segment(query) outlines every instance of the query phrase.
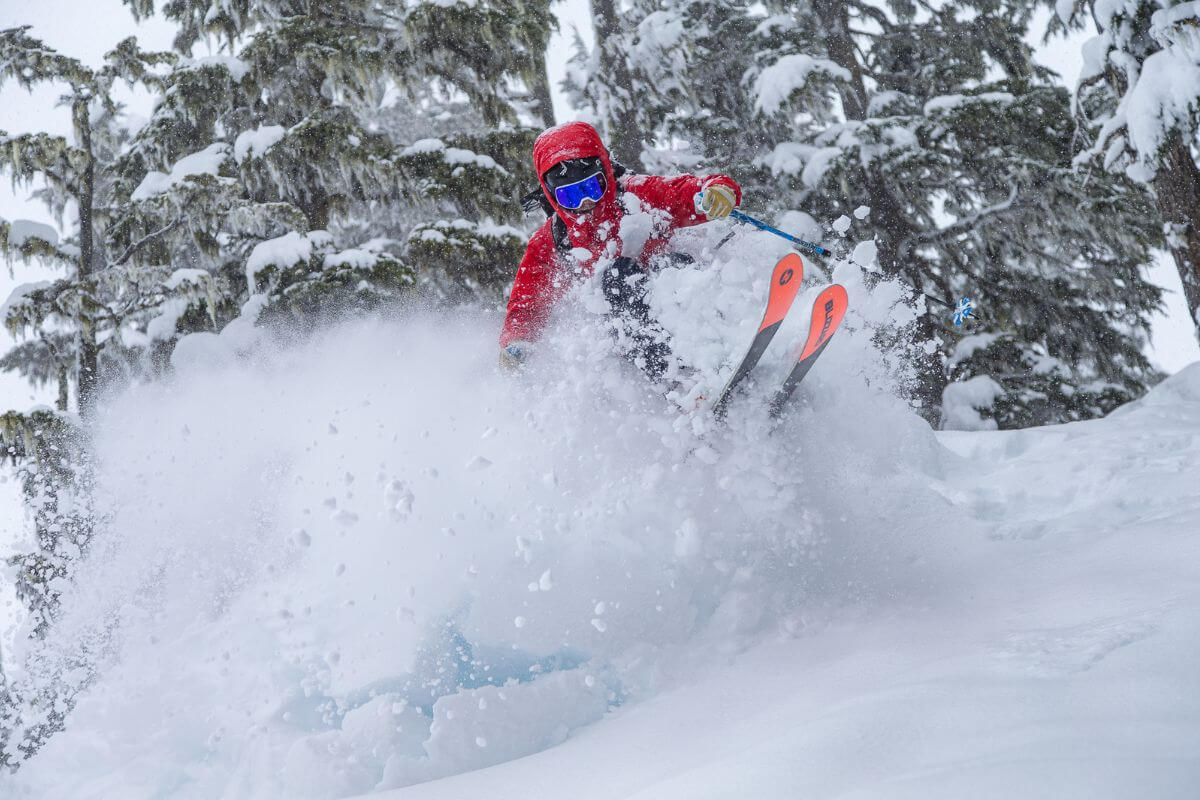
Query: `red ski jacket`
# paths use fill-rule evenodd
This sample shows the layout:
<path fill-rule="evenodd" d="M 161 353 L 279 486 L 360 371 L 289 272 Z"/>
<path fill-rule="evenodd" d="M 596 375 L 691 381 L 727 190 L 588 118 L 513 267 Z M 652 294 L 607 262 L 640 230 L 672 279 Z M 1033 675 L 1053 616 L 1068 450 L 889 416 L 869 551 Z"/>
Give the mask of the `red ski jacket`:
<path fill-rule="evenodd" d="M 738 183 L 724 175 L 666 177 L 642 175 L 615 176 L 610 156 L 595 128 L 583 122 L 572 122 L 544 131 L 534 143 L 533 160 L 542 190 L 555 213 L 531 237 L 515 278 L 500 339 L 501 348 L 514 341 L 533 341 L 540 335 L 554 304 L 573 283 L 591 275 L 600 259 L 610 260 L 624 255 L 634 258 L 645 267 L 655 255 L 662 253 L 673 230 L 707 221 L 695 210 L 694 196 L 709 185 L 718 183 L 732 188 L 740 203 L 741 193 Z M 560 207 L 541 178 L 551 167 L 567 159 L 599 157 L 604 165 L 607 192 L 589 213 L 577 214 Z M 644 223 L 625 232 L 633 245 L 628 248 L 622 240 L 621 225 L 626 206 L 637 201 L 651 223 L 648 232 Z M 560 232 L 566 231 L 557 244 L 553 228 L 555 219 L 561 219 Z"/>

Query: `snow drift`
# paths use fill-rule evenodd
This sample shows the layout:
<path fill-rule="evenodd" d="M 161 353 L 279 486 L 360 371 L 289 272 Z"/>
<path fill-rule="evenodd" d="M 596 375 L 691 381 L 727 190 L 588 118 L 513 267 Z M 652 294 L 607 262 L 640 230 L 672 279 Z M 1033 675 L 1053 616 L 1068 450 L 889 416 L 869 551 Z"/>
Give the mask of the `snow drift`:
<path fill-rule="evenodd" d="M 1050 433 L 936 435 L 889 391 L 888 368 L 870 346 L 870 322 L 887 318 L 898 296 L 885 285 L 869 293 L 849 267 L 840 272 L 855 309 L 779 428 L 767 426 L 763 404 L 785 367 L 786 345 L 808 322 L 804 295 L 757 373 L 763 382 L 732 408 L 729 430 L 711 430 L 704 415 L 679 412 L 720 388 L 733 350 L 752 336 L 774 252 L 747 263 L 729 256 L 715 267 L 668 270 L 659 276 L 652 300 L 681 357 L 699 369 L 669 403 L 617 358 L 586 294 L 520 377 L 501 376 L 494 365 L 497 317 L 480 312 L 451 319 L 414 311 L 400 321 L 367 320 L 230 363 L 191 358 L 170 384 L 133 388 L 109 408 L 97 442 L 107 525 L 69 593 L 50 648 L 67 664 L 86 652 L 97 673 L 62 732 L 15 776 L 0 779 L 8 797 L 336 798 L 406 786 L 496 765 L 494 769 L 402 790 L 401 796 L 524 796 L 539 783 L 583 796 L 742 796 L 749 773 L 754 796 L 793 796 L 802 784 L 821 797 L 903 769 L 904 743 L 876 769 L 858 770 L 872 748 L 798 772 L 786 765 L 821 741 L 799 735 L 794 720 L 851 719 L 828 738 L 912 736 L 902 723 L 954 691 L 957 661 L 974 623 L 961 609 L 977 593 L 1002 606 L 1014 574 L 995 567 L 1029 558 L 1018 548 L 1057 500 L 1053 468 L 1026 491 L 1018 458 L 1042 441 L 1074 440 L 1148 414 L 1181 414 L 1193 426 L 1200 388 L 1181 376 L 1125 417 Z M 981 628 L 981 636 L 1013 636 L 1008 671 L 1076 656 L 1031 618 L 1017 630 Z M 1118 625 L 1111 634 L 1083 635 L 1084 648 L 1115 646 L 1143 635 Z M 1198 466 L 1195 432 L 1176 438 L 1179 462 Z M 889 685 L 897 671 L 924 681 L 918 700 Z M 1079 526 L 1099 499 L 1077 494 Z M 873 692 L 900 699 L 892 707 L 855 700 Z M 854 717 L 854 707 L 885 711 L 880 717 Z M 951 659 L 929 677 L 928 660 Z"/>
<path fill-rule="evenodd" d="M 18 774 L 17 782 L 30 796 L 242 796 L 339 797 L 477 768 L 548 747 L 619 705 L 648 696 L 702 653 L 732 652 L 766 631 L 799 630 L 812 609 L 894 589 L 890 561 L 903 550 L 888 537 L 865 536 L 880 508 L 917 503 L 908 478 L 938 467 L 932 434 L 900 403 L 853 374 L 874 366 L 850 331 L 826 355 L 825 382 L 814 374 L 811 406 L 772 436 L 758 395 L 738 408 L 732 432 L 707 431 L 705 416 L 681 413 L 617 358 L 597 316 L 581 311 L 569 316 L 529 372 L 515 379 L 497 374 L 494 315 L 438 316 L 415 311 L 402 322 L 365 321 L 235 362 L 189 357 L 169 385 L 137 387 L 112 404 L 101 426 L 99 492 L 109 519 L 93 556 L 80 570 L 51 645 L 66 664 L 85 651 L 99 674 L 60 734 Z M 655 302 L 682 356 L 701 370 L 676 400 L 689 408 L 721 384 L 736 342 L 751 338 L 773 256 L 765 252 L 757 261 L 668 271 L 655 288 Z M 784 372 L 787 333 L 761 376 Z M 798 334 L 808 321 L 802 297 L 791 329 Z M 867 491 L 881 504 L 860 503 Z"/>

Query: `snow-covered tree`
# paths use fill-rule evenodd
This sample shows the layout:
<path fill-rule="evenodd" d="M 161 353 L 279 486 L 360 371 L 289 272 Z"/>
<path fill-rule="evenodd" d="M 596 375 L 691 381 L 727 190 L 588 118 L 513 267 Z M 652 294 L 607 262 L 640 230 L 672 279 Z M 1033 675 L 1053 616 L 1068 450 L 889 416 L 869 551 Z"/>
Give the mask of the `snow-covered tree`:
<path fill-rule="evenodd" d="M 198 0 L 168 4 L 160 11 L 180 25 L 176 46 L 187 54 L 202 35 L 216 36 L 231 55 L 189 60 L 168 81 L 167 97 L 138 143 L 145 168 L 172 176 L 172 159 L 190 156 L 181 143 L 212 142 L 216 179 L 230 178 L 231 192 L 220 214 L 210 215 L 208 268 L 241 303 L 257 292 L 270 298 L 268 314 L 296 319 L 346 308 L 377 308 L 417 281 L 442 297 L 496 296 L 510 275 L 519 238 L 507 224 L 519 220 L 518 189 L 529 180 L 520 168 L 505 168 L 504 155 L 527 149 L 532 134 L 518 122 L 552 119 L 543 50 L 552 27 L 546 3 L 318 3 L 268 0 L 218 5 Z M 171 183 L 162 186 L 162 203 L 176 207 L 187 201 Z M 322 244 L 304 255 L 286 245 L 297 236 Z M 154 13 L 154 3 L 130 0 L 136 15 Z M 286 259 L 263 271 L 262 259 L 272 253 Z M 185 131 L 200 120 L 204 131 Z M 277 245 L 255 250 L 265 240 Z"/>
<path fill-rule="evenodd" d="M 377 247 L 361 248 L 342 259 L 325 231 L 334 215 L 352 203 L 379 201 L 395 191 L 386 138 L 367 129 L 322 86 L 345 77 L 344 90 L 363 92 L 375 58 L 370 37 L 345 29 L 324 28 L 310 16 L 288 16 L 281 19 L 247 18 L 244 23 L 257 31 L 238 46 L 237 56 L 179 57 L 173 69 L 162 77 L 163 96 L 148 123 L 137 132 L 122 158 L 123 192 L 129 211 L 120 232 L 131 242 L 161 230 L 154 248 L 144 251 L 138 265 L 161 272 L 161 281 L 194 289 L 188 302 L 174 304 L 137 332 L 146 346 L 168 350 L 177 334 L 221 328 L 244 311 L 254 319 L 268 306 L 276 315 L 309 321 L 315 308 L 331 315 L 348 307 L 373 308 L 412 285 L 411 271 Z M 178 42 L 192 43 L 187 4 L 175 4 L 164 10 L 182 24 Z M 288 242 L 311 235 L 322 244 L 315 250 L 298 251 Z M 249 301 L 260 293 L 268 302 Z"/>
<path fill-rule="evenodd" d="M 727 169 L 745 183 L 747 206 L 768 215 L 799 208 L 822 220 L 840 219 L 835 232 L 873 244 L 856 252 L 867 268 L 904 280 L 926 312 L 916 325 L 916 401 L 931 423 L 963 424 L 961 413 L 942 419 L 943 394 L 952 381 L 976 379 L 968 407 L 1007 427 L 1097 415 L 1140 393 L 1154 376 L 1141 347 L 1160 294 L 1140 276 L 1160 233 L 1145 194 L 1128 180 L 1109 176 L 1082 177 L 1072 170 L 1070 98 L 1048 71 L 1035 65 L 1024 37 L 1032 10 L 1023 4 L 984 2 L 867 4 L 851 0 L 756 4 L 667 1 L 634 6 L 629 57 L 643 127 L 660 148 L 647 156 L 659 167 Z M 984 307 L 968 342 L 950 324 L 950 309 L 965 295 Z M 607 77 L 592 70 L 585 81 L 603 83 Z M 946 399 L 956 406 L 962 389 L 952 388 Z"/>
<path fill-rule="evenodd" d="M 1152 188 L 1165 228 L 1166 243 L 1178 268 L 1187 304 L 1200 336 L 1200 2 L 1193 0 L 1121 0 L 1103 3 L 1063 0 L 1056 4 L 1057 12 L 1051 30 L 1083 26 L 1089 17 L 1100 33 L 1083 45 L 1084 65 L 1077 93 L 1076 111 L 1080 129 L 1087 142 L 1077 162 L 1124 174 Z"/>
<path fill-rule="evenodd" d="M 25 89 L 41 83 L 65 83 L 69 90 L 59 102 L 69 108 L 73 125 L 73 139 L 42 132 L 10 136 L 0 132 L 0 165 L 17 185 L 42 184 L 36 194 L 61 220 L 69 209 L 74 214 L 75 233 L 61 243 L 53 230 L 0 221 L 0 243 L 8 256 L 24 261 L 39 260 L 68 270 L 67 277 L 42 285 L 27 285 L 18 289 L 5 305 L 5 324 L 14 332 L 32 334 L 41 343 L 9 357 L 5 365 L 37 381 L 58 379 L 60 399 L 66 394 L 63 367 L 70 363 L 78 388 L 78 408 L 86 418 L 93 409 L 101 376 L 99 363 L 102 343 L 121 322 L 113 317 L 111 300 L 130 294 L 123 268 L 129 258 L 144 242 L 134 242 L 124 251 L 115 249 L 111 232 L 115 176 L 112 170 L 123 133 L 118 120 L 119 109 L 110 96 L 114 81 L 154 82 L 149 70 L 169 57 L 140 51 L 130 38 L 108 54 L 101 69 L 90 69 L 77 60 L 55 52 L 27 33 L 27 27 L 0 31 L 0 80 L 12 80 Z M 73 351 L 67 355 L 62 348 L 69 344 Z M 70 340 L 61 334 L 70 330 Z"/>
<path fill-rule="evenodd" d="M 113 248 L 112 226 L 113 166 L 123 134 L 111 89 L 114 81 L 147 82 L 148 70 L 166 57 L 140 51 L 132 39 L 120 43 L 96 70 L 55 51 L 29 35 L 27 27 L 0 31 L 0 81 L 12 80 L 26 89 L 45 82 L 68 87 L 60 102 L 71 113 L 72 137 L 39 132 L 11 135 L 0 132 L 0 166 L 16 185 L 38 187 L 35 193 L 71 232 L 61 240 L 53 227 L 21 220 L 0 222 L 0 248 L 9 262 L 41 262 L 64 270 L 63 278 L 18 287 L 4 304 L 4 322 L 11 332 L 27 337 L 0 361 L 0 367 L 21 374 L 36 384 L 58 383 L 58 410 L 9 411 L 0 418 L 0 447 L 13 464 L 31 514 L 37 550 L 7 558 L 16 576 L 17 593 L 27 610 L 24 629 L 35 639 L 43 636 L 55 617 L 59 598 L 74 561 L 86 553 L 93 531 L 89 487 L 90 473 L 85 425 L 93 413 L 104 374 L 104 355 L 115 346 L 120 319 L 114 311 L 121 303 L 152 304 L 163 301 L 157 288 L 147 298 L 131 281 L 123 268 L 138 242 L 123 251 Z M 30 695 L 8 685 L 0 715 L 0 763 L 9 763 L 41 741 L 41 732 L 55 727 L 65 712 L 65 700 L 54 690 Z M 31 716 L 43 719 L 11 743 L 17 720 Z M 69 413 L 69 390 L 74 380 L 78 415 Z"/>
<path fill-rule="evenodd" d="M 7 456 L 14 462 L 31 513 L 38 550 L 8 559 L 18 572 L 17 589 L 29 612 L 28 629 L 34 637 L 42 635 L 54 616 L 61 580 L 68 574 L 71 562 L 85 552 L 91 535 L 88 493 L 87 436 L 84 427 L 94 411 L 100 386 L 111 374 L 110 365 L 124 358 L 121 332 L 133 308 L 149 312 L 170 301 L 171 287 L 142 282 L 129 259 L 153 241 L 153 235 L 122 245 L 120 233 L 118 152 L 125 135 L 111 89 L 116 80 L 156 84 L 151 69 L 170 60 L 168 55 L 141 52 L 131 38 L 120 43 L 96 70 L 53 50 L 29 35 L 27 27 L 0 31 L 0 80 L 13 80 L 26 89 L 40 83 L 66 84 L 67 92 L 59 101 L 70 110 L 74 133 L 70 138 L 42 132 L 0 136 L 0 165 L 17 185 L 38 185 L 35 194 L 72 232 L 60 241 L 53 227 L 26 221 L 0 221 L 0 245 L 9 261 L 44 263 L 65 271 L 61 279 L 20 285 L 4 304 L 4 322 L 12 333 L 27 337 L 0 360 L 0 367 L 17 372 L 36 384 L 57 383 L 58 410 L 10 411 L 4 415 L 0 435 Z M 70 413 L 69 392 L 72 381 L 77 388 L 77 416 Z"/>

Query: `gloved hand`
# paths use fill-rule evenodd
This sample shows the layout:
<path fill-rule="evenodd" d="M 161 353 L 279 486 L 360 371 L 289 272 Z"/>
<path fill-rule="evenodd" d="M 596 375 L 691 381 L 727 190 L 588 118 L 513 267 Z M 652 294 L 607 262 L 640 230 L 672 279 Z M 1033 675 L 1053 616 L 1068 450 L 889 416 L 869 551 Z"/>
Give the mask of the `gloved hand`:
<path fill-rule="evenodd" d="M 499 363 L 502 368 L 508 371 L 514 371 L 522 366 L 531 351 L 531 346 L 528 342 L 514 341 L 501 349 L 499 357 Z"/>
<path fill-rule="evenodd" d="M 738 204 L 737 195 L 731 188 L 719 183 L 711 183 L 703 189 L 700 205 L 700 210 L 704 213 L 708 220 L 717 220 L 727 218 Z"/>

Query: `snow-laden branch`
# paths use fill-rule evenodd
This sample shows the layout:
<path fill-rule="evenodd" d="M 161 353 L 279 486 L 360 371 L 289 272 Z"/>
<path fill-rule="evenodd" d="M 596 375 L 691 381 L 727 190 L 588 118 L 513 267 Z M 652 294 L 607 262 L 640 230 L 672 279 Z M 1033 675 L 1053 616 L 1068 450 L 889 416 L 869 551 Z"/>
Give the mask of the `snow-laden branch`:
<path fill-rule="evenodd" d="M 789 54 L 780 58 L 770 66 L 763 70 L 756 80 L 754 87 L 755 107 L 760 113 L 771 114 L 776 113 L 794 92 L 804 88 L 813 74 L 820 73 L 832 78 L 848 82 L 851 78 L 849 71 L 829 59 L 817 58 L 804 54 Z"/>

